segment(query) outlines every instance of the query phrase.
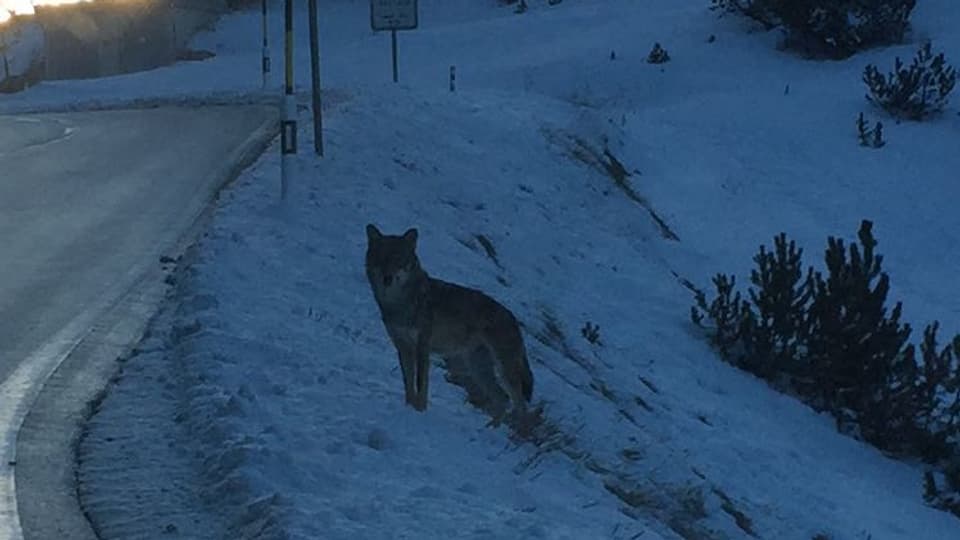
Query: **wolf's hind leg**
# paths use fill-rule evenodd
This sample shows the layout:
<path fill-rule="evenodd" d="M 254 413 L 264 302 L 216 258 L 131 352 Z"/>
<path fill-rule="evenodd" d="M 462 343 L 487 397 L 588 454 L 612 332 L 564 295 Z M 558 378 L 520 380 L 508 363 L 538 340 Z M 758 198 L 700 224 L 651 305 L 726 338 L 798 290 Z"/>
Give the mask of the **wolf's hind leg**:
<path fill-rule="evenodd" d="M 521 344 L 519 348 L 515 346 L 499 347 L 494 350 L 492 362 L 496 383 L 509 398 L 510 404 L 509 415 L 517 419 L 527 411 L 527 400 L 524 394 L 522 369 L 525 357 Z"/>
<path fill-rule="evenodd" d="M 469 360 L 470 374 L 468 392 L 472 397 L 475 404 L 493 417 L 495 422 L 504 415 L 508 407 L 509 396 L 503 392 L 496 379 L 493 352 L 486 344 L 480 343 L 471 351 Z"/>

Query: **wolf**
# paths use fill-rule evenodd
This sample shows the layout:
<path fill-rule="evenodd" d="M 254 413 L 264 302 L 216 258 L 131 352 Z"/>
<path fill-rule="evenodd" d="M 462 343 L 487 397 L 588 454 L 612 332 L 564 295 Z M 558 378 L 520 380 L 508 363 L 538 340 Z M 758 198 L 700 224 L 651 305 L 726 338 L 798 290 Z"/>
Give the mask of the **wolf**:
<path fill-rule="evenodd" d="M 480 291 L 430 277 L 423 269 L 416 253 L 418 231 L 413 227 L 401 235 L 385 235 L 372 223 L 365 226 L 368 240 L 365 264 L 366 273 L 386 331 L 397 350 L 403 379 L 406 403 L 420 411 L 427 409 L 430 355 L 435 354 L 444 359 L 452 382 L 466 386 L 470 400 L 493 413 L 493 424 L 498 424 L 508 414 L 505 401 L 509 400 L 511 414 L 523 414 L 532 396 L 534 382 L 519 324 L 509 309 Z"/>

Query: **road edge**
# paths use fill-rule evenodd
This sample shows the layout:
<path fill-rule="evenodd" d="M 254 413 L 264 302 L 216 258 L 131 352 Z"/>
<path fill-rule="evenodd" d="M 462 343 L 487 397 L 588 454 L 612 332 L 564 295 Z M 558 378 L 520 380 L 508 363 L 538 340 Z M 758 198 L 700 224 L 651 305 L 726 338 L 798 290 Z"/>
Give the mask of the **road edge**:
<path fill-rule="evenodd" d="M 94 409 L 92 405 L 104 394 L 120 366 L 117 360 L 128 354 L 141 339 L 166 297 L 165 272 L 156 261 L 146 261 L 147 267 L 121 297 L 98 314 L 96 323 L 86 334 L 81 336 L 42 386 L 24 418 L 17 435 L 15 481 L 17 511 L 23 538 L 27 540 L 94 540 L 99 538 L 80 501 L 77 486 L 77 459 L 76 446 Z M 176 256 L 186 252 L 197 240 L 211 219 L 221 192 L 262 155 L 277 136 L 279 129 L 278 117 L 266 120 L 240 145 L 230 154 L 205 197 L 206 201 L 183 234 L 166 249 L 163 254 Z"/>

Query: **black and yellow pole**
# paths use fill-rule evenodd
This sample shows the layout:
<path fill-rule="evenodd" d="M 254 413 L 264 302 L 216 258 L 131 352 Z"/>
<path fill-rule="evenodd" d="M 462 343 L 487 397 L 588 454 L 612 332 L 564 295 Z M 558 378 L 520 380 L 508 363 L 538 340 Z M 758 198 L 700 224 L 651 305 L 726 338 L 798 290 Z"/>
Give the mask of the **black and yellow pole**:
<path fill-rule="evenodd" d="M 293 0 L 285 0 L 285 95 L 292 96 L 294 92 L 294 87 L 293 40 Z"/>
<path fill-rule="evenodd" d="M 270 60 L 268 37 L 268 21 L 267 0 L 261 0 L 262 26 L 262 60 L 261 64 L 262 78 L 262 84 L 264 90 L 269 86 Z"/>
<path fill-rule="evenodd" d="M 285 88 L 281 124 L 281 199 L 286 199 L 293 168 L 293 161 L 297 152 L 297 115 L 294 91 L 293 34 L 293 0 L 285 0 Z"/>
<path fill-rule="evenodd" d="M 319 28 L 317 0 L 308 0 L 309 22 L 312 89 L 312 102 L 314 137 L 314 147 L 317 155 L 323 156 L 322 115 L 321 89 L 319 55 Z"/>

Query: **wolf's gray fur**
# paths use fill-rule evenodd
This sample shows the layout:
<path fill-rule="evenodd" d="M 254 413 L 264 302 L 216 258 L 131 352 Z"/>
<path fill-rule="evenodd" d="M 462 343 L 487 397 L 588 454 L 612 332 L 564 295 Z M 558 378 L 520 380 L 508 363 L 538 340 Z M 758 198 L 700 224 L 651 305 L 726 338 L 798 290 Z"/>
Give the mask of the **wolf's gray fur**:
<path fill-rule="evenodd" d="M 397 349 L 403 378 L 406 402 L 419 410 L 426 410 L 428 400 L 429 354 L 434 353 L 444 358 L 452 381 L 465 386 L 472 401 L 493 411 L 495 423 L 507 412 L 501 397 L 509 398 L 514 413 L 523 412 L 532 395 L 533 379 L 518 322 L 508 309 L 482 292 L 430 277 L 422 268 L 416 253 L 417 229 L 410 229 L 402 235 L 385 235 L 372 224 L 366 226 L 368 241 L 365 269 L 388 334 Z"/>

